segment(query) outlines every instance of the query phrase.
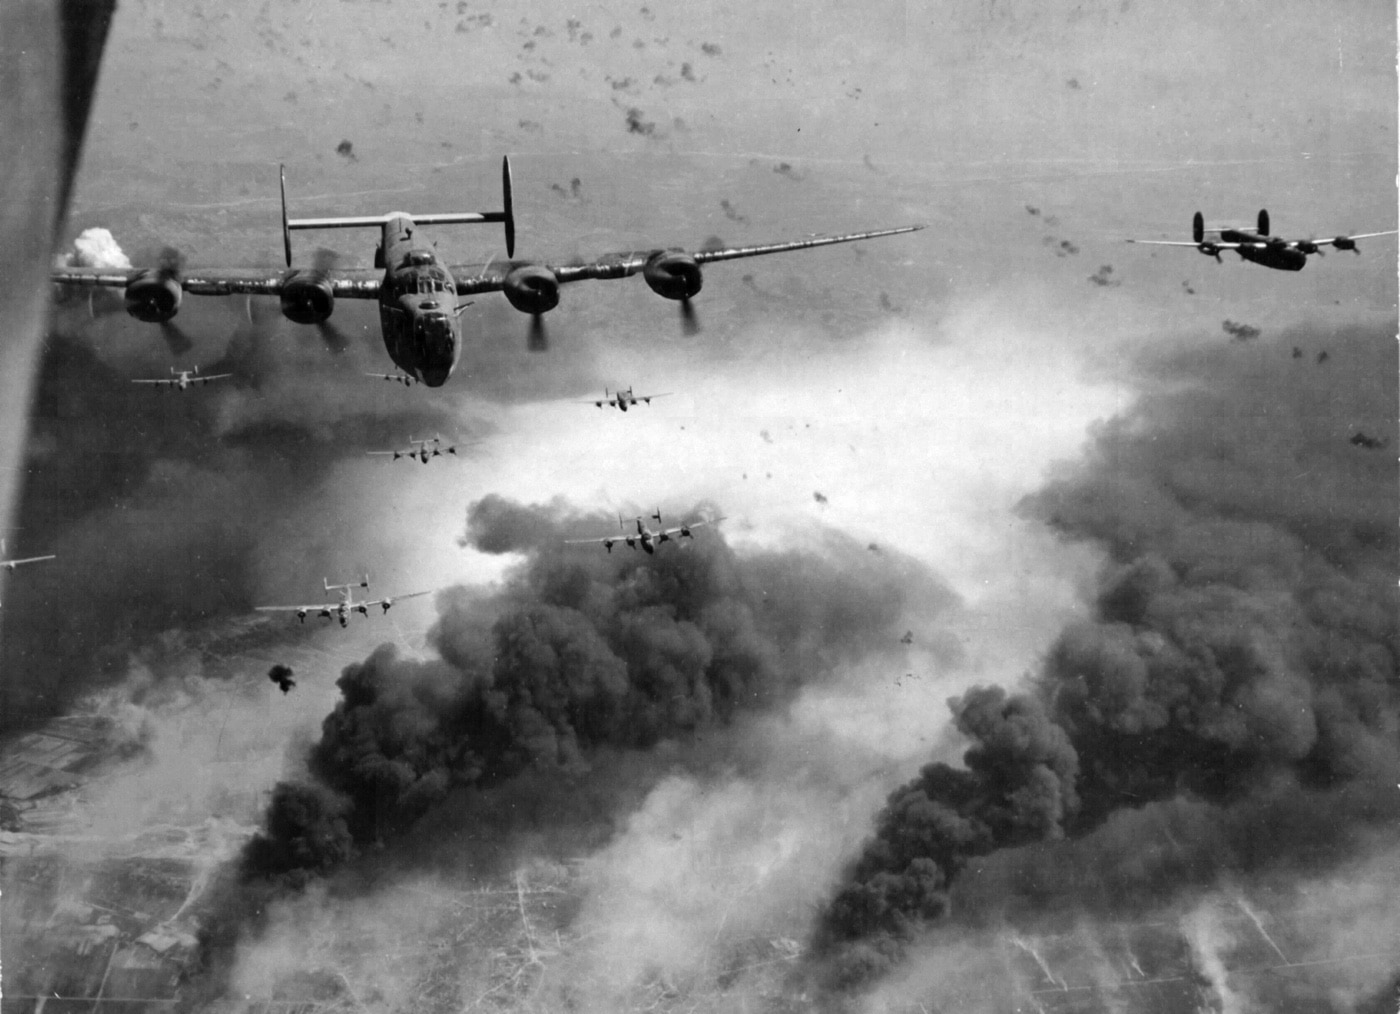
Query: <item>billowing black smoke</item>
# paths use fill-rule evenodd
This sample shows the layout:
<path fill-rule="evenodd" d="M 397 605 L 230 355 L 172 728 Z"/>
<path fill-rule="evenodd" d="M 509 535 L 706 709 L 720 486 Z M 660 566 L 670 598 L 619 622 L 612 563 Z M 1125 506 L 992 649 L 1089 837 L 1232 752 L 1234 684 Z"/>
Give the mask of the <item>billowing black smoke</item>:
<path fill-rule="evenodd" d="M 716 528 L 702 528 L 683 545 L 663 544 L 654 555 L 602 546 L 566 547 L 564 539 L 609 532 L 616 519 L 574 514 L 562 505 L 525 506 L 492 495 L 469 508 L 467 541 L 482 551 L 527 553 L 526 561 L 490 596 L 457 590 L 440 599 L 441 616 L 430 637 L 441 657 L 427 660 L 403 658 L 391 644 L 345 670 L 338 684 L 344 697 L 326 721 L 308 765 L 318 784 L 349 800 L 345 824 L 360 845 L 383 840 L 432 814 L 419 828 L 450 825 L 458 812 L 476 829 L 491 821 L 493 787 L 528 783 L 537 798 L 542 784 L 567 785 L 570 796 L 596 792 L 588 774 L 600 763 L 608 771 L 598 779 L 614 783 L 626 755 L 643 755 L 667 741 L 675 749 L 709 730 L 789 700 L 799 688 L 829 676 L 837 664 L 895 644 L 907 609 L 933 609 L 949 595 L 922 572 L 892 556 L 873 556 L 853 541 L 831 535 L 819 552 L 734 552 Z M 251 873 L 286 873 L 294 851 L 279 842 L 249 851 Z M 650 760 L 632 783 L 663 774 L 664 766 Z M 268 825 L 267 836 L 305 836 L 302 829 Z M 568 822 L 568 813 L 551 813 L 546 820 Z"/>
<path fill-rule="evenodd" d="M 971 742 L 962 768 L 936 763 L 891 795 L 870 840 L 817 922 L 815 954 L 827 984 L 853 987 L 888 969 L 914 935 L 941 921 L 1030 920 L 1068 907 L 1123 912 L 1229 876 L 1268 870 L 1321 870 L 1373 848 L 1376 830 L 1400 816 L 1393 785 L 1400 755 L 1396 565 L 1397 465 L 1360 453 L 1346 438 L 1358 423 L 1393 429 L 1397 395 L 1391 335 L 1356 331 L 1327 337 L 1337 372 L 1321 373 L 1286 352 L 1314 335 L 1179 357 L 1154 368 L 1159 381 L 1130 413 L 1098 428 L 1085 461 L 1065 470 L 1025 506 L 1068 538 L 1094 541 L 1108 553 L 1091 618 L 1063 631 L 1033 684 L 1018 693 L 980 687 L 950 701 L 956 726 Z"/>

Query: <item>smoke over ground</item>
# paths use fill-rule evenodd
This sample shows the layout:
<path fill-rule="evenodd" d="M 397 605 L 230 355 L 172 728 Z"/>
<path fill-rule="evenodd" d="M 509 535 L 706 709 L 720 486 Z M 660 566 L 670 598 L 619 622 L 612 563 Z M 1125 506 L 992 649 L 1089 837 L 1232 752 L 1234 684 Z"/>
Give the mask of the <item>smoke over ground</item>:
<path fill-rule="evenodd" d="M 280 787 L 270 809 L 268 833 L 249 848 L 249 874 L 285 874 L 298 869 L 325 870 L 344 857 L 348 839 L 361 846 L 398 835 L 421 819 L 414 847 L 423 851 L 429 838 L 451 839 L 470 824 L 485 833 L 502 791 L 516 805 L 527 795 L 554 826 L 578 821 L 579 840 L 609 829 L 613 807 L 605 800 L 656 780 L 662 770 L 627 760 L 627 752 L 658 752 L 678 763 L 707 749 L 696 738 L 789 702 L 801 688 L 828 681 L 838 669 L 893 647 L 912 614 L 931 615 L 953 603 L 953 596 L 921 567 L 896 554 L 874 555 L 853 540 L 830 533 L 822 552 L 734 552 L 714 527 L 654 554 L 564 545 L 564 539 L 609 532 L 616 519 L 575 512 L 561 504 L 527 507 L 493 495 L 470 506 L 466 540 L 483 552 L 525 552 L 527 560 L 491 595 L 458 592 L 444 596 L 430 640 L 440 658 L 405 658 L 390 644 L 345 670 L 338 684 L 343 695 L 309 758 L 314 785 Z M 589 809 L 548 804 L 579 794 L 590 800 Z M 298 842 L 326 842 L 329 853 L 299 851 Z M 501 835 L 484 834 L 491 849 L 508 848 Z M 501 788 L 518 779 L 525 790 L 520 795 Z"/>
<path fill-rule="evenodd" d="M 1394 852 L 1379 832 L 1400 814 L 1393 787 L 1400 754 L 1400 698 L 1396 689 L 1396 463 L 1365 456 L 1346 438 L 1360 424 L 1393 429 L 1396 393 L 1391 334 L 1353 330 L 1324 335 L 1299 332 L 1259 345 L 1178 354 L 1148 363 L 1148 392 L 1133 410 L 1098 428 L 1085 460 L 1069 466 L 1025 506 L 1068 538 L 1098 542 L 1109 554 L 1098 583 L 1092 618 L 1067 627 L 1026 689 L 976 688 L 949 701 L 957 728 L 970 743 L 962 768 L 936 763 L 891 795 L 869 840 L 817 921 L 814 967 L 831 987 L 864 985 L 898 965 L 909 944 L 944 926 L 1066 928 L 1078 921 L 1177 910 L 1229 883 L 1248 886 L 1334 876 L 1351 863 Z M 907 1001 L 944 997 L 939 976 L 919 975 L 897 991 Z M 1327 919 L 1312 920 L 1307 951 L 1336 953 Z M 1291 357 L 1289 347 L 1304 342 L 1332 350 L 1326 367 Z M 1211 917 L 1186 913 L 1181 924 L 1188 940 L 1210 937 Z M 1348 972 L 1353 987 L 1385 973 L 1385 964 Z M 1194 966 L 1214 982 L 1220 971 L 1203 951 Z M 1229 984 L 1214 983 L 1219 1003 L 1238 1003 Z M 936 945 L 913 966 L 942 967 Z"/>

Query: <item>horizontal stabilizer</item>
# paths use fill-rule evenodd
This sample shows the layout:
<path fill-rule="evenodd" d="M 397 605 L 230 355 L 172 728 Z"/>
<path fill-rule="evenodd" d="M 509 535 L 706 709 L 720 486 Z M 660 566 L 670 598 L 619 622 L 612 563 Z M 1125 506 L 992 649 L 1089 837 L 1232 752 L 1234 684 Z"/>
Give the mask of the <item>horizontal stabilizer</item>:
<path fill-rule="evenodd" d="M 395 214 L 320 218 L 308 219 L 289 219 L 286 226 L 292 230 L 370 227 L 380 227 L 393 218 Z M 419 215 L 407 213 L 416 225 L 433 225 L 475 223 L 493 223 L 506 221 L 505 212 L 462 212 Z"/>
<path fill-rule="evenodd" d="M 490 212 L 465 212 L 426 214 L 420 215 L 399 212 L 377 215 L 290 219 L 287 215 L 285 179 L 285 167 L 279 167 L 285 263 L 290 267 L 292 262 L 290 232 L 294 230 L 381 227 L 396 217 L 407 214 L 417 225 L 430 226 L 434 225 L 500 223 L 504 225 L 508 257 L 513 257 L 515 229 L 513 211 L 511 173 L 508 158 L 503 158 L 502 168 L 503 210 Z"/>

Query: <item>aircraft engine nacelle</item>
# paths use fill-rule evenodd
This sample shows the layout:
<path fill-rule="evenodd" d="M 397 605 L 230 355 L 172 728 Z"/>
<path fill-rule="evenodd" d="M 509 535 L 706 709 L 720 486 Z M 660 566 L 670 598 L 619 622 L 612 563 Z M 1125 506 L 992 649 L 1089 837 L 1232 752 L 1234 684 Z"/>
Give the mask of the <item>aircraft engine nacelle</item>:
<path fill-rule="evenodd" d="M 694 258 L 681 251 L 663 251 L 652 256 L 643 267 L 643 276 L 647 285 L 658 295 L 671 300 L 688 300 L 701 290 L 703 278 L 700 266 Z"/>
<path fill-rule="evenodd" d="M 150 323 L 165 323 L 176 315 L 182 299 L 182 287 L 178 278 L 168 272 L 149 270 L 141 273 L 126 284 L 124 296 L 126 310 L 133 318 Z"/>
<path fill-rule="evenodd" d="M 334 307 L 334 296 L 332 284 L 324 274 L 314 271 L 298 271 L 284 284 L 280 297 L 281 311 L 286 318 L 298 324 L 322 324 L 332 315 Z"/>
<path fill-rule="evenodd" d="M 1332 241 L 1332 245 L 1338 250 L 1348 250 L 1357 251 L 1357 245 L 1355 240 L 1345 236 L 1338 236 Z"/>
<path fill-rule="evenodd" d="M 503 292 L 513 308 L 523 313 L 542 314 L 555 308 L 559 302 L 559 283 L 553 273 L 545 267 L 534 265 L 525 265 L 513 269 L 506 277 L 503 284 Z"/>

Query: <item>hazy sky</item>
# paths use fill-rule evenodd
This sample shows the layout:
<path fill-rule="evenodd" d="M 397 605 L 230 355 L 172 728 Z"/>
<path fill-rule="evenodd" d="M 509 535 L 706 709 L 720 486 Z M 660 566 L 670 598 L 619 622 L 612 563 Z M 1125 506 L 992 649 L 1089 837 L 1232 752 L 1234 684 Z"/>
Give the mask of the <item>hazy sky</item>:
<path fill-rule="evenodd" d="M 1397 289 L 1395 239 L 1364 241 L 1361 257 L 1335 251 L 1295 275 L 1122 240 L 1189 238 L 1191 214 L 1246 223 L 1267 206 L 1276 232 L 1301 237 L 1393 228 L 1396 218 L 1395 12 L 1392 4 L 1306 2 L 851 4 L 647 4 L 165 3 L 125 0 L 113 25 L 68 228 L 107 227 L 137 263 L 172 244 L 195 266 L 278 264 L 277 163 L 286 162 L 292 215 L 494 210 L 501 154 L 514 162 L 517 255 L 563 258 L 644 247 L 779 241 L 812 233 L 927 223 L 925 232 L 846 247 L 718 265 L 706 272 L 697 336 L 638 279 L 567 287 L 550 316 L 551 352 L 526 352 L 527 319 L 490 294 L 462 316 L 470 341 L 457 376 L 435 392 L 370 382 L 362 371 L 390 369 L 371 304 L 336 307 L 351 350 L 332 356 L 313 331 L 278 322 L 271 301 L 251 327 L 237 301 L 187 299 L 176 322 L 193 346 L 175 359 L 158 329 L 117 314 L 89 322 L 79 307 L 60 311 L 30 468 L 84 472 L 77 496 L 55 481 L 30 493 L 30 516 L 57 549 L 60 565 L 10 581 L 19 623 L 51 623 L 46 606 L 68 595 L 115 615 L 128 588 L 141 617 L 112 631 L 133 652 L 172 626 L 228 623 L 261 602 L 314 598 L 321 580 L 371 571 L 377 594 L 496 580 L 509 563 L 459 546 L 467 504 L 489 494 L 607 514 L 717 506 L 735 545 L 819 548 L 823 526 L 908 553 L 949 585 L 961 604 L 939 627 L 961 644 L 961 662 L 924 686 L 873 689 L 857 675 L 794 706 L 783 735 L 831 740 L 894 772 L 856 793 L 854 822 L 803 860 L 820 886 L 859 842 L 883 793 L 925 761 L 947 725 L 943 701 L 973 681 L 1011 683 L 1035 667 L 1061 625 L 1082 614 L 1101 551 L 1059 541 L 1016 506 L 1083 448 L 1093 425 L 1131 407 L 1141 392 L 1135 359 L 1151 348 L 1204 354 L 1230 342 L 1224 320 L 1264 331 L 1394 327 Z M 428 598 L 395 610 L 394 625 L 291 634 L 338 653 L 322 672 L 299 673 L 299 722 L 311 729 L 330 704 L 339 664 L 389 637 L 416 651 L 435 610 Z M 126 672 L 126 659 L 55 647 L 62 635 L 6 623 L 10 650 L 77 686 Z M 126 380 L 226 359 L 243 379 L 157 403 Z M 422 465 L 363 457 L 430 429 L 481 443 L 459 460 Z M 504 252 L 496 227 L 443 227 L 433 234 L 447 262 L 480 262 Z M 323 242 L 350 264 L 370 264 L 375 236 L 344 231 L 294 237 L 301 263 Z M 627 384 L 672 395 L 624 416 L 576 401 Z M 659 861 L 623 838 L 607 863 Z M 637 819 L 642 827 L 669 803 L 659 795 Z M 800 839 L 811 815 L 783 813 Z M 934 664 L 916 645 L 909 666 Z"/>

